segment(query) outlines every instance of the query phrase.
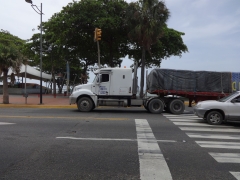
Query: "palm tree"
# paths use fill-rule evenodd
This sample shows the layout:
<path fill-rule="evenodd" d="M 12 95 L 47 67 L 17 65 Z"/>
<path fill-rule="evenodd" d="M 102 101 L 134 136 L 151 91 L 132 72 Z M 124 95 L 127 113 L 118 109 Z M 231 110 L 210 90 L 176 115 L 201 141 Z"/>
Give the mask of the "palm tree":
<path fill-rule="evenodd" d="M 21 66 L 24 59 L 20 49 L 24 43 L 24 41 L 15 36 L 11 35 L 8 31 L 1 30 L 0 33 L 0 75 L 3 74 L 3 104 L 9 104 L 8 84 L 7 79 L 8 71 L 11 67 L 13 71 L 18 72 L 19 72 Z"/>
<path fill-rule="evenodd" d="M 166 7 L 164 3 L 164 2 L 156 0 L 140 0 L 142 1 L 130 3 L 129 6 L 126 11 L 126 24 L 129 28 L 129 32 L 128 35 L 133 44 L 136 43 L 140 46 L 142 51 L 141 70 L 140 96 L 142 99 L 143 95 L 144 80 L 145 62 L 145 54 L 147 50 L 151 56 L 151 45 L 155 44 L 163 34 L 163 28 L 166 24 L 166 22 L 170 15 L 170 13 Z"/>

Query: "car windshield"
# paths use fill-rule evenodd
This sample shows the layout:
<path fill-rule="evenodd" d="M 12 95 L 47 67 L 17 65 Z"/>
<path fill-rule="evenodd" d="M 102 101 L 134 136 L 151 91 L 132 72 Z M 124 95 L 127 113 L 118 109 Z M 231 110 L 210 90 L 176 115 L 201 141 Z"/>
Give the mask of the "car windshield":
<path fill-rule="evenodd" d="M 231 98 L 233 97 L 237 94 L 239 93 L 237 92 L 233 92 L 233 93 L 218 100 L 221 102 L 225 102 L 229 100 L 229 99 L 233 99 Z"/>

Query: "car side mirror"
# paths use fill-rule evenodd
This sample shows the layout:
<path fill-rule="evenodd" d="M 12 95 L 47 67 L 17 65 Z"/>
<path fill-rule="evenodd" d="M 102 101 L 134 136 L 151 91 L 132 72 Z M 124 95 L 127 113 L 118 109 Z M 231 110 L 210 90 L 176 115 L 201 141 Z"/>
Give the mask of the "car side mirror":
<path fill-rule="evenodd" d="M 230 101 L 233 103 L 238 102 L 238 99 L 234 99 Z"/>

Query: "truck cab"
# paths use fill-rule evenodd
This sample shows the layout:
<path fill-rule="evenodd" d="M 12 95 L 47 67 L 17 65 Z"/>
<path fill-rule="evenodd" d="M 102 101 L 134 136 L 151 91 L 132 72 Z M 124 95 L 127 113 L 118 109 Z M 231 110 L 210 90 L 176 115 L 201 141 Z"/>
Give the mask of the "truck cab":
<path fill-rule="evenodd" d="M 72 104 L 77 104 L 79 110 L 82 111 L 89 111 L 93 109 L 102 103 L 111 101 L 112 102 L 122 102 L 124 98 L 125 99 L 129 100 L 132 96 L 132 69 L 130 68 L 104 68 L 98 70 L 94 72 L 96 76 L 95 77 L 93 82 L 89 84 L 79 85 L 75 87 L 74 88 L 72 93 L 69 98 L 69 103 Z"/>

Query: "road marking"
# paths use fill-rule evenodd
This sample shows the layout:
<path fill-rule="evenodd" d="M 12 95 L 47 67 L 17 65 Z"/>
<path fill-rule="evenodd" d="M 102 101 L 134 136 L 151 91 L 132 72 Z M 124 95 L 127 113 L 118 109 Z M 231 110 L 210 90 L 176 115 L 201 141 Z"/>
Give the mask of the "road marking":
<path fill-rule="evenodd" d="M 10 123 L 4 122 L 0 122 L 0 125 L 11 125 L 16 123 Z"/>
<path fill-rule="evenodd" d="M 217 162 L 222 163 L 240 163 L 240 154 L 238 153 L 219 153 L 211 152 L 209 153 Z"/>
<path fill-rule="evenodd" d="M 216 127 L 234 127 L 232 126 L 217 125 L 213 125 L 207 124 L 204 122 L 200 123 L 196 122 L 189 123 L 185 122 L 187 123 L 183 122 L 172 122 L 176 125 L 181 126 L 201 126 Z"/>
<path fill-rule="evenodd" d="M 196 119 L 200 120 L 204 120 L 204 119 L 192 116 L 191 117 L 189 116 L 184 117 L 180 116 L 182 117 L 168 117 L 166 118 L 173 119 L 192 119 L 192 120 Z"/>
<path fill-rule="evenodd" d="M 236 142 L 226 142 L 210 141 L 194 141 L 200 146 L 206 148 L 216 148 L 231 149 L 240 149 L 240 143 Z"/>
<path fill-rule="evenodd" d="M 195 133 L 186 133 L 189 137 L 194 138 L 207 138 L 222 139 L 235 139 L 239 140 L 240 138 L 240 136 L 238 135 L 230 135 L 214 134 L 205 134 L 201 133 L 203 134 Z"/>
<path fill-rule="evenodd" d="M 166 117 L 198 117 L 196 115 L 190 114 L 186 114 L 182 115 L 184 114 L 180 115 L 166 114 L 162 114 Z"/>
<path fill-rule="evenodd" d="M 205 122 L 205 121 L 198 119 L 200 120 L 196 119 L 195 120 L 189 119 L 171 119 L 173 118 L 169 119 L 170 121 L 175 122 L 191 122 L 195 123 L 196 122 L 200 123 L 201 122 Z"/>
<path fill-rule="evenodd" d="M 137 139 L 121 139 L 105 138 L 87 138 L 71 137 L 55 137 L 58 139 L 65 139 L 80 140 L 95 141 L 137 141 Z M 178 141 L 172 140 L 156 140 L 158 142 L 176 142 Z M 153 141 L 155 142 L 155 140 Z"/>
<path fill-rule="evenodd" d="M 236 128 L 237 129 L 232 128 L 234 129 L 226 128 L 217 128 L 213 127 L 215 128 L 209 127 L 179 127 L 181 130 L 186 131 L 202 131 L 217 132 L 240 132 L 240 129 L 238 129 Z"/>
<path fill-rule="evenodd" d="M 173 178 L 172 177 L 170 171 L 162 153 L 155 138 L 149 125 L 146 119 L 135 119 L 137 135 L 138 149 L 139 158 L 140 166 L 140 180 L 159 179 L 169 180 Z"/>
<path fill-rule="evenodd" d="M 232 172 L 230 171 L 231 174 L 238 180 L 240 180 L 240 172 Z"/>
<path fill-rule="evenodd" d="M 79 119 L 83 120 L 81 119 L 85 120 L 89 119 L 94 120 L 129 120 L 129 118 L 107 118 L 101 117 L 103 118 L 93 117 L 74 117 L 68 116 L 69 117 L 60 116 L 62 117 L 53 116 L 55 117 L 51 116 L 0 116 L 0 118 L 26 118 L 37 119 L 41 118 L 50 119 L 54 118 L 55 119 Z"/>

